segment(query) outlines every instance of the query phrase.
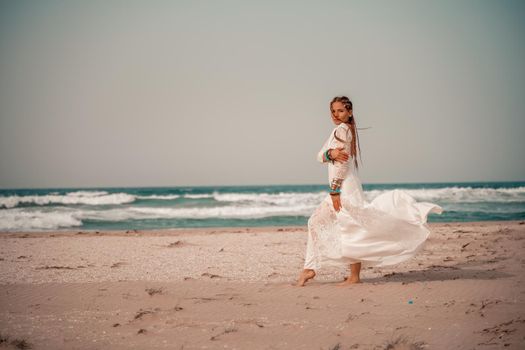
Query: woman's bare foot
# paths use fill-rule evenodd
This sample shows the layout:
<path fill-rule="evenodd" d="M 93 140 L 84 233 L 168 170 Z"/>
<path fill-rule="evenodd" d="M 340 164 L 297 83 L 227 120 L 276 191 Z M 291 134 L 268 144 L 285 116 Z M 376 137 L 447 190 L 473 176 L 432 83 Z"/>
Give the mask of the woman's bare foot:
<path fill-rule="evenodd" d="M 336 286 L 347 286 L 352 284 L 361 283 L 362 283 L 360 279 L 358 278 L 351 277 L 347 277 L 343 282 L 336 284 Z"/>
<path fill-rule="evenodd" d="M 345 276 L 345 278 L 343 282 L 337 284 L 337 286 L 347 286 L 351 284 L 360 283 L 361 283 L 360 278 L 361 262 L 357 262 L 359 263 L 351 263 L 350 266 L 351 273 L 350 271 L 350 276 Z"/>
<path fill-rule="evenodd" d="M 297 282 L 296 286 L 304 286 L 305 283 L 310 279 L 314 278 L 316 274 L 314 270 L 310 269 L 306 269 L 302 271 Z"/>

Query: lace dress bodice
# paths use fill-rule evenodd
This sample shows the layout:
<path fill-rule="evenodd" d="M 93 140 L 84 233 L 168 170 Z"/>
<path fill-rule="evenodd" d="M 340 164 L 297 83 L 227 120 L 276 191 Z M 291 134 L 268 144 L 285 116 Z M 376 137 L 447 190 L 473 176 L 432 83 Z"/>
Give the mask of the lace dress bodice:
<path fill-rule="evenodd" d="M 317 160 L 322 163 L 328 162 L 328 180 L 330 185 L 334 179 L 344 180 L 349 172 L 354 173 L 353 159 L 351 156 L 347 162 L 327 161 L 323 155 L 329 149 L 342 148 L 350 157 L 352 135 L 349 126 L 345 123 L 341 123 L 333 129 L 317 156 Z"/>

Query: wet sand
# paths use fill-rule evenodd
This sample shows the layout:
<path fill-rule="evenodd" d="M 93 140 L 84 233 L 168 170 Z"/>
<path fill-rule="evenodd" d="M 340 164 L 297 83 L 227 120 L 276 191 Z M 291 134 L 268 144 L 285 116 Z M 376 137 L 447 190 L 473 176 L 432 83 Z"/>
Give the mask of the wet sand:
<path fill-rule="evenodd" d="M 404 349 L 525 349 L 525 239 L 525 221 L 487 222 L 429 224 L 432 233 L 423 251 L 409 261 L 390 267 L 362 269 L 361 274 L 362 283 L 344 287 L 335 286 L 348 273 L 342 268 L 329 267 L 319 270 L 317 276 L 303 287 L 292 286 L 302 268 L 306 243 L 306 227 L 236 228 L 139 231 L 93 231 L 0 233 L 0 347 L 17 349 L 27 344 L 34 349 Z"/>

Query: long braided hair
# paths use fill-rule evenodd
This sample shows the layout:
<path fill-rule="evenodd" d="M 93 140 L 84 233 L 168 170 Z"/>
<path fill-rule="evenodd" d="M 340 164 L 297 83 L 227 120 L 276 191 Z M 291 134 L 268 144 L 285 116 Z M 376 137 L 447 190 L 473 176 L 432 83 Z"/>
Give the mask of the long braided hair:
<path fill-rule="evenodd" d="M 362 164 L 361 154 L 361 150 L 359 145 L 359 141 L 356 124 L 353 112 L 348 121 L 350 124 L 350 129 L 352 134 L 351 145 L 351 155 L 354 160 L 355 168 L 358 169 L 357 155 L 357 151 L 359 148 L 359 157 Z M 353 109 L 352 103 L 348 97 L 344 96 L 337 96 L 332 99 L 330 103 L 330 110 L 332 110 L 333 103 L 337 102 L 341 102 L 345 107 L 349 111 Z"/>

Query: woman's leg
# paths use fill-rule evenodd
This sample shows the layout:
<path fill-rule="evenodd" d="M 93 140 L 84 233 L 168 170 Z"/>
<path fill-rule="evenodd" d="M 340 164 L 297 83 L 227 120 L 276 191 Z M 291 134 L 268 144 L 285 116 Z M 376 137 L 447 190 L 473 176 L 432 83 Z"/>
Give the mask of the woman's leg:
<path fill-rule="evenodd" d="M 296 286 L 304 286 L 305 283 L 316 275 L 315 270 L 319 268 L 319 252 L 318 231 L 327 220 L 331 220 L 333 215 L 327 202 L 323 201 L 316 209 L 308 221 L 308 236 L 305 259 L 303 270 L 298 279 Z"/>
<path fill-rule="evenodd" d="M 311 217 L 308 223 L 308 236 L 304 266 L 304 268 L 299 277 L 296 286 L 303 286 L 308 280 L 313 278 L 316 274 L 315 271 L 318 267 L 317 261 L 318 255 L 317 236 L 312 228 L 311 223 Z"/>
<path fill-rule="evenodd" d="M 345 279 L 345 281 L 336 285 L 340 286 L 346 286 L 350 284 L 359 283 L 361 283 L 360 278 L 361 263 L 352 263 L 354 264 L 350 264 L 351 275 Z"/>
<path fill-rule="evenodd" d="M 296 286 L 304 286 L 304 285 L 308 280 L 313 278 L 316 274 L 314 270 L 312 269 L 304 269 L 301 273 L 296 284 Z"/>

